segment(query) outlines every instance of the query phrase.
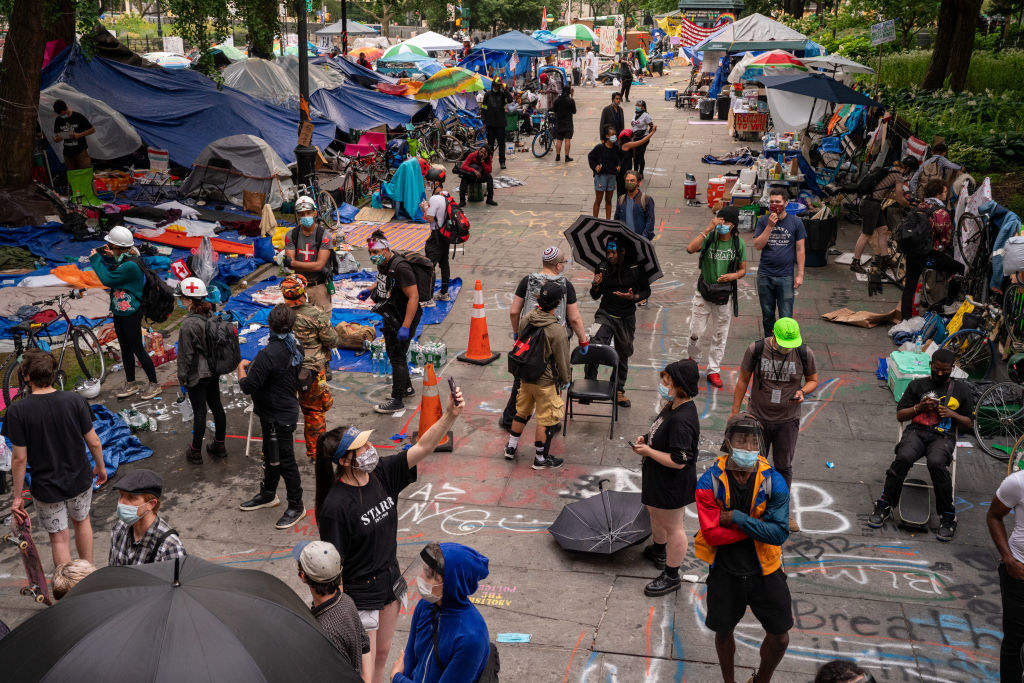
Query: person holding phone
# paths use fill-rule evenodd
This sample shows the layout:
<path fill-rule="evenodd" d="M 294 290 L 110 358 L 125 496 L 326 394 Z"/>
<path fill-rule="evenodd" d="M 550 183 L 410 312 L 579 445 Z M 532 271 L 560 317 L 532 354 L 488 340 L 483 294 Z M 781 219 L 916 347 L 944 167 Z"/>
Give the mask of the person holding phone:
<path fill-rule="evenodd" d="M 762 314 L 763 331 L 765 337 L 771 336 L 776 318 L 792 318 L 795 292 L 802 285 L 804 276 L 806 228 L 800 219 L 785 212 L 788 199 L 785 188 L 773 187 L 769 192 L 769 213 L 757 221 L 753 245 L 761 254 L 757 276 L 757 288 Z"/>

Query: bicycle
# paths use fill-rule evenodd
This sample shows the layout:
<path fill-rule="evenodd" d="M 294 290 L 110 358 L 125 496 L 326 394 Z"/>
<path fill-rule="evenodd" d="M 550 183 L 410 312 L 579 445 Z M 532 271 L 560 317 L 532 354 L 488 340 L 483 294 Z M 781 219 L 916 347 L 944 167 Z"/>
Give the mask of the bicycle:
<path fill-rule="evenodd" d="M 972 380 L 988 379 L 994 369 L 997 350 L 995 342 L 1002 330 L 1003 312 L 1002 307 L 975 301 L 969 294 L 964 300 L 975 308 L 972 313 L 963 313 L 962 327 L 944 340 L 941 347 L 952 351 L 955 355 L 954 366 L 960 368 Z"/>
<path fill-rule="evenodd" d="M 553 144 L 554 115 L 549 112 L 544 115 L 543 120 L 538 131 L 535 135 L 531 144 L 531 150 L 534 156 L 538 158 L 544 157 L 551 149 Z"/>
<path fill-rule="evenodd" d="M 964 213 L 957 222 L 955 230 L 955 248 L 966 267 L 963 283 L 963 292 L 987 302 L 992 263 L 992 245 L 986 217 L 973 214 Z"/>
<path fill-rule="evenodd" d="M 104 381 L 106 370 L 106 363 L 102 348 L 92 329 L 83 325 L 75 325 L 65 309 L 65 305 L 69 300 L 81 298 L 86 290 L 81 289 L 49 299 L 33 302 L 30 306 L 37 309 L 27 311 L 24 320 L 13 328 L 14 340 L 14 352 L 7 357 L 2 366 L 2 397 L 6 407 L 26 394 L 26 388 L 20 377 L 15 373 L 27 349 L 39 349 L 52 352 L 58 346 L 57 371 L 54 386 L 62 391 L 70 380 L 64 368 L 64 358 L 69 346 L 73 351 L 82 379 Z M 49 329 L 49 325 L 61 317 L 68 324 L 63 337 L 55 343 Z M 37 310 L 41 306 L 48 306 L 56 304 L 56 311 L 52 308 Z"/>
<path fill-rule="evenodd" d="M 318 178 L 315 173 L 311 179 L 312 187 L 300 183 L 296 188 L 297 196 L 306 195 L 313 199 L 317 212 L 317 220 L 333 231 L 341 226 L 338 214 L 338 205 L 331 192 L 322 189 Z"/>

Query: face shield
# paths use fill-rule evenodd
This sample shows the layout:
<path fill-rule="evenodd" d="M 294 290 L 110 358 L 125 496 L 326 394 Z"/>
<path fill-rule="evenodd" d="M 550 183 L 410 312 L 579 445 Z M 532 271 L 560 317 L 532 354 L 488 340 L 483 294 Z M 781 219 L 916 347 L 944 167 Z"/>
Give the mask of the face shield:
<path fill-rule="evenodd" d="M 758 457 L 766 451 L 764 436 L 762 428 L 759 422 L 752 418 L 742 416 L 728 422 L 722 446 L 722 450 L 729 456 L 726 465 L 727 469 L 739 471 L 752 471 L 756 469 Z"/>
<path fill-rule="evenodd" d="M 417 557 L 413 559 L 393 586 L 394 594 L 402 600 L 403 608 L 409 608 L 410 594 L 409 588 L 413 589 L 412 600 L 414 604 L 417 596 L 435 604 L 440 602 L 443 592 L 444 559 L 438 544 L 430 543 L 421 550 Z"/>

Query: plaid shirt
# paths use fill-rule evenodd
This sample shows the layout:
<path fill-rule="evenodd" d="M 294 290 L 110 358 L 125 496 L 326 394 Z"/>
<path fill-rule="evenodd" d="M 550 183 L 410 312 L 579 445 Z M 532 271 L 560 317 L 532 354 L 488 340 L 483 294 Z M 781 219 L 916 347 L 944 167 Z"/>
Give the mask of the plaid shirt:
<path fill-rule="evenodd" d="M 135 541 L 131 526 L 120 520 L 116 521 L 111 533 L 111 543 L 108 564 L 112 566 L 128 566 L 185 557 L 185 551 L 180 539 L 176 533 L 167 536 L 156 550 L 153 560 L 148 560 L 154 551 L 158 539 L 171 529 L 164 520 L 158 516 L 156 522 L 150 526 L 139 542 Z"/>

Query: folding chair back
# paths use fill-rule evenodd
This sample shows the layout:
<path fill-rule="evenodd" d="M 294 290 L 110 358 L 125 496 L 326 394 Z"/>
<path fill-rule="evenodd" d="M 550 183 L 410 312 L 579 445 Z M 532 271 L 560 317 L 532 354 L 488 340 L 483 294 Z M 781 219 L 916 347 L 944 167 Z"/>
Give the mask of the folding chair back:
<path fill-rule="evenodd" d="M 579 346 L 573 350 L 570 357 L 571 369 L 578 365 L 607 366 L 611 368 L 610 380 L 590 379 L 571 379 L 566 399 L 565 413 L 563 419 L 563 437 L 566 433 L 568 420 L 576 416 L 572 403 L 583 401 L 590 403 L 610 403 L 612 407 L 610 416 L 609 439 L 613 438 L 614 426 L 617 416 L 617 378 L 618 354 L 612 346 L 591 343 L 585 355 Z M 600 416 L 604 415 L 591 413 L 577 413 L 581 415 Z"/>

